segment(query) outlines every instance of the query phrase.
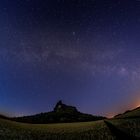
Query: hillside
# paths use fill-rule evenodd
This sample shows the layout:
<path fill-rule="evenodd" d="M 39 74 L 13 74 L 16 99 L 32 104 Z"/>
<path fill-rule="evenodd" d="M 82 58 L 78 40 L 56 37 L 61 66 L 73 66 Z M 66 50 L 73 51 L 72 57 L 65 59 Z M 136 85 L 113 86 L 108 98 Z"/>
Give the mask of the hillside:
<path fill-rule="evenodd" d="M 137 108 L 132 110 L 129 110 L 121 114 L 116 115 L 115 118 L 131 118 L 140 117 L 140 107 Z"/>
<path fill-rule="evenodd" d="M 13 120 L 20 122 L 32 123 L 37 124 L 53 123 L 72 122 L 79 122 L 94 121 L 104 119 L 105 117 L 98 116 L 94 116 L 89 114 L 82 113 L 77 110 L 76 107 L 70 106 L 67 105 L 62 103 L 62 101 L 59 101 L 54 108 L 54 110 L 50 112 L 37 114 L 36 115 L 20 117 L 16 118 L 13 118 Z"/>

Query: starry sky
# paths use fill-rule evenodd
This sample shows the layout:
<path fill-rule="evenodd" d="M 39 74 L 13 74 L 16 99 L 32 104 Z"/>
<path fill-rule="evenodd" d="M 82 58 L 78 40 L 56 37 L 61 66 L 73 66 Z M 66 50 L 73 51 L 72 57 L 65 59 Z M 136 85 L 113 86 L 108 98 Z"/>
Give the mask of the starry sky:
<path fill-rule="evenodd" d="M 0 112 L 6 113 L 15 116 L 34 114 L 42 112 L 46 112 L 52 110 L 57 101 L 61 99 L 65 103 L 76 106 L 82 112 L 107 116 L 111 116 L 128 109 L 134 108 L 140 104 L 140 0 L 1 0 L 0 3 Z"/>

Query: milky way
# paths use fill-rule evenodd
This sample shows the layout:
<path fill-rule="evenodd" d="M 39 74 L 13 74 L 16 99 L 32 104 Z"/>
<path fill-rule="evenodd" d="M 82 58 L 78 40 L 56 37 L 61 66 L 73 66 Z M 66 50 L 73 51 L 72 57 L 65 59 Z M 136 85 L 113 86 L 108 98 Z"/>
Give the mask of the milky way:
<path fill-rule="evenodd" d="M 66 103 L 77 106 L 82 111 L 88 113 L 104 115 L 111 115 L 136 106 L 140 103 L 140 95 L 139 90 L 140 84 L 140 45 L 139 47 L 140 41 L 140 2 L 136 0 L 129 0 L 125 1 L 117 0 L 100 0 L 102 1 L 94 0 L 48 0 L 44 1 L 36 0 L 27 0 L 23 1 L 19 0 L 2 0 L 0 7 L 0 91 L 0 108 L 1 112 L 5 112 L 14 115 L 24 115 L 47 111 L 51 110 L 56 102 L 61 99 Z"/>

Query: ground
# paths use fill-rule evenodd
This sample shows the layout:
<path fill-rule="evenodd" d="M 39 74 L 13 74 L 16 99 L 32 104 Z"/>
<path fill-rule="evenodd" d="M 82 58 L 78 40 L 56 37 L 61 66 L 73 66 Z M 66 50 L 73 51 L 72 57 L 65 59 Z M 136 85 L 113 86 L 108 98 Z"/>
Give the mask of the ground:
<path fill-rule="evenodd" d="M 99 121 L 91 122 L 72 123 L 52 124 L 32 124 L 18 123 L 16 122 L 3 119 L 0 119 L 0 139 L 5 140 L 120 140 L 125 138 L 134 139 L 140 139 L 140 118 L 130 118 L 124 119 L 126 118 L 120 119 L 108 119 Z"/>

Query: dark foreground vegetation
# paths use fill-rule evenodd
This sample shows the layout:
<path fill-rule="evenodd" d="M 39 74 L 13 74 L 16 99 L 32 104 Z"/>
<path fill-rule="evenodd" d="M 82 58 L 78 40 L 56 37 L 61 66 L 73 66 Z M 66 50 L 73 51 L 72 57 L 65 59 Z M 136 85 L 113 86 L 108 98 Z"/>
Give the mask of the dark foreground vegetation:
<path fill-rule="evenodd" d="M 99 121 L 89 122 L 69 123 L 53 124 L 27 124 L 15 122 L 3 119 L 0 119 L 0 140 L 126 140 L 140 140 L 140 119 L 135 119 L 130 118 L 132 119 L 115 119 L 103 121 L 104 120 Z M 107 121 L 108 123 L 105 122 Z"/>
<path fill-rule="evenodd" d="M 9 120 L 5 118 L 0 118 L 0 140 L 140 140 L 140 108 L 131 111 L 129 111 L 116 117 L 111 119 L 107 119 L 96 121 L 87 122 L 67 123 L 47 124 L 35 124 L 21 123 Z"/>

